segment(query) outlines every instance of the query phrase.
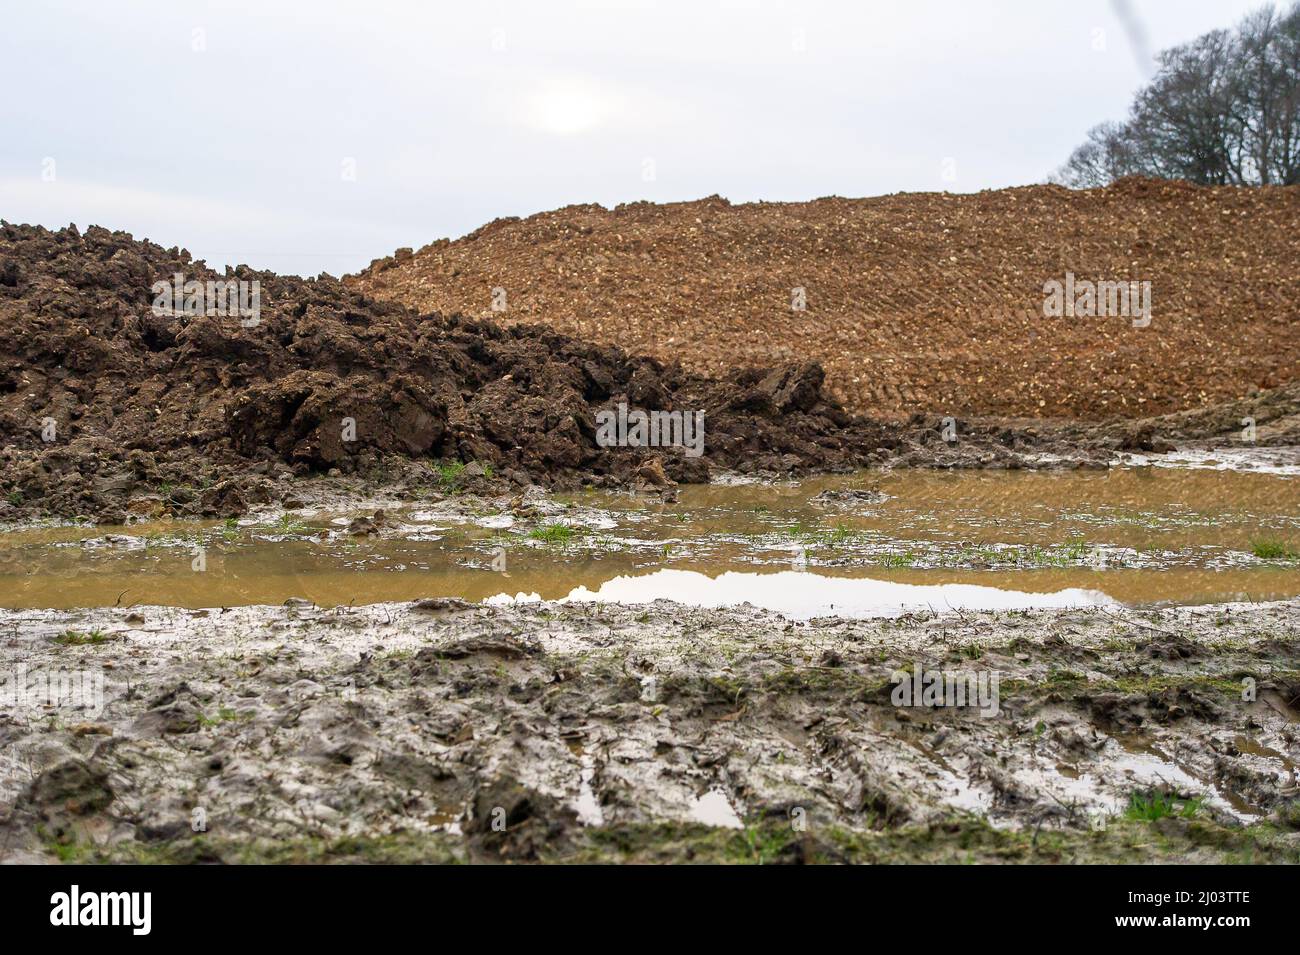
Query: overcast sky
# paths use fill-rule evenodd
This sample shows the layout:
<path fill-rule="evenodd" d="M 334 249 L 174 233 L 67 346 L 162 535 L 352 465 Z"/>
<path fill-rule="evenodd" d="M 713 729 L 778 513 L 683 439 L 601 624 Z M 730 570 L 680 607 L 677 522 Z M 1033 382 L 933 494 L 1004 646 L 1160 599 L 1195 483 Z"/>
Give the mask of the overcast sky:
<path fill-rule="evenodd" d="M 464 234 L 499 216 L 528 214 L 578 202 L 673 201 L 719 193 L 735 202 L 871 195 L 917 190 L 968 191 L 1043 181 L 1096 122 L 1123 117 L 1155 51 L 1236 21 L 1260 0 L 1009 0 L 903 0 L 899 2 L 716 0 L 357 2 L 40 0 L 6 7 L 0 45 L 0 219 L 56 226 L 98 224 L 187 249 L 215 266 L 240 262 L 284 272 L 343 274 L 401 247 Z"/>

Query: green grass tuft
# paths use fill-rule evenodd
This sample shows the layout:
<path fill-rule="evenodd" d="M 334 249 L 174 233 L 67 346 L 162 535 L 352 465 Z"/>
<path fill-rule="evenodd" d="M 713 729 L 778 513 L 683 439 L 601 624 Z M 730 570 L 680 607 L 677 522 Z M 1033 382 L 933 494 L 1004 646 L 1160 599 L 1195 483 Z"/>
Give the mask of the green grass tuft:
<path fill-rule="evenodd" d="M 1191 819 L 1200 812 L 1204 802 L 1203 798 L 1178 799 L 1168 792 L 1152 791 L 1147 793 L 1137 792 L 1131 794 L 1129 805 L 1125 811 L 1124 816 L 1126 820 L 1152 822 L 1162 818 L 1173 817 Z"/>
<path fill-rule="evenodd" d="M 70 629 L 54 638 L 53 642 L 60 645 L 67 646 L 100 645 L 106 643 L 111 639 L 109 635 L 98 629 L 85 632 Z"/>
<path fill-rule="evenodd" d="M 1258 558 L 1272 560 L 1300 560 L 1300 551 L 1279 537 L 1269 536 L 1250 539 L 1251 552 Z"/>
<path fill-rule="evenodd" d="M 552 523 L 535 528 L 528 533 L 529 538 L 546 544 L 567 546 L 578 533 L 577 529 L 562 523 Z"/>

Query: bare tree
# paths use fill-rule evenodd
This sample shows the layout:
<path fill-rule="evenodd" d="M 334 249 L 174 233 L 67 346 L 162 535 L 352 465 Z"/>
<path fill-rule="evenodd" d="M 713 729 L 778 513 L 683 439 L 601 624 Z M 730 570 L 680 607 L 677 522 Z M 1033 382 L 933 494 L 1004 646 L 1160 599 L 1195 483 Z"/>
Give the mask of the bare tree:
<path fill-rule="evenodd" d="M 1270 5 L 1247 16 L 1235 31 L 1217 30 L 1159 54 L 1157 75 L 1138 93 L 1126 122 L 1103 124 L 1090 131 L 1086 142 L 1077 148 L 1053 179 L 1069 186 L 1085 188 L 1103 185 L 1125 175 L 1142 175 L 1216 185 L 1294 184 L 1300 179 L 1300 6 L 1298 1 L 1283 15 Z"/>

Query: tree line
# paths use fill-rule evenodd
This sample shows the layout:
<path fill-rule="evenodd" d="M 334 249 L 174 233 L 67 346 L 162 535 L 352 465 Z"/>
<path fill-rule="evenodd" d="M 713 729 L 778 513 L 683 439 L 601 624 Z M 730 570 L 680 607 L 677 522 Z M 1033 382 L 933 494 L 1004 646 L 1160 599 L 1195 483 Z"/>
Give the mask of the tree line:
<path fill-rule="evenodd" d="M 1286 185 L 1300 183 L 1300 1 L 1283 12 L 1270 5 L 1246 16 L 1234 30 L 1217 30 L 1158 54 L 1156 75 L 1134 100 L 1127 120 L 1095 126 L 1052 179 L 1075 189 L 1102 186 L 1128 174 L 1181 180 L 1210 185 Z"/>

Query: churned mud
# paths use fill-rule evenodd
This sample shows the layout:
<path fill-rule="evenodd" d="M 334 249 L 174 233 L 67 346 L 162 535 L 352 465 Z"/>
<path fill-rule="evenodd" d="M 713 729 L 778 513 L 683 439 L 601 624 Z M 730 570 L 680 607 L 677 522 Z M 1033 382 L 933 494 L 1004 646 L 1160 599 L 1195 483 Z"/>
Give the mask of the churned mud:
<path fill-rule="evenodd" d="M 662 601 L 643 606 L 535 604 L 499 607 L 433 600 L 322 609 L 308 603 L 206 610 L 149 607 L 0 613 L 0 665 L 10 671 L 103 671 L 102 708 L 36 707 L 0 718 L 0 851 L 7 861 L 661 860 L 738 861 L 1300 861 L 1300 600 L 1140 611 L 1118 608 L 908 615 L 897 619 L 796 621 L 749 607 L 710 611 Z M 974 675 L 997 692 L 950 705 L 900 705 L 897 673 Z"/>

